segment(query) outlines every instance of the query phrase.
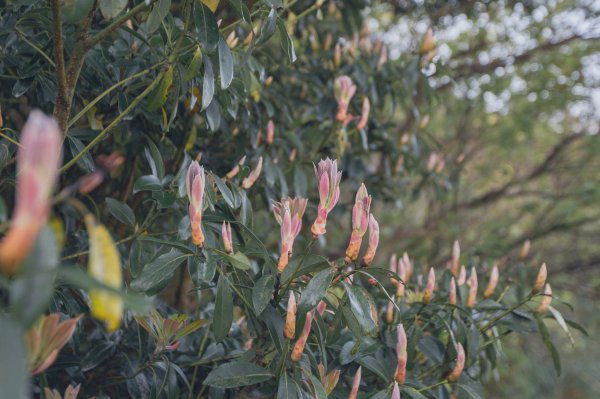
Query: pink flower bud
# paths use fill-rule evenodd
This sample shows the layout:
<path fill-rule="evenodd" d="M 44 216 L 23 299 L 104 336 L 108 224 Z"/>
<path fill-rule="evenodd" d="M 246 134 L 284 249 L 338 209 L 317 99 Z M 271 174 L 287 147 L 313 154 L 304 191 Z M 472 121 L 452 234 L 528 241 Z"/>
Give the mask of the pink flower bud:
<path fill-rule="evenodd" d="M 465 362 L 465 353 L 462 344 L 458 342 L 457 349 L 457 356 L 456 363 L 454 368 L 447 378 L 449 382 L 456 382 L 460 377 L 464 368 Z"/>
<path fill-rule="evenodd" d="M 396 347 L 397 359 L 397 366 L 395 374 L 395 381 L 400 385 L 404 384 L 406 377 L 407 353 L 407 339 L 405 331 L 403 325 L 399 324 L 397 328 L 397 343 Z"/>
<path fill-rule="evenodd" d="M 436 278 L 435 277 L 435 270 L 432 268 L 430 268 L 428 275 L 426 286 L 423 295 L 423 301 L 426 305 L 427 304 L 431 301 L 435 285 Z"/>
<path fill-rule="evenodd" d="M 325 301 L 322 300 L 318 303 L 317 307 L 317 311 L 321 317 L 322 317 L 326 309 L 327 305 Z"/>
<path fill-rule="evenodd" d="M 0 244 L 0 271 L 8 275 L 12 275 L 17 272 L 22 262 L 31 249 L 40 230 L 46 222 L 51 205 L 50 198 L 58 179 L 59 169 L 62 157 L 62 135 L 55 120 L 39 111 L 32 111 L 22 131 L 20 146 L 17 153 L 17 167 L 15 207 L 9 230 Z"/>
<path fill-rule="evenodd" d="M 469 290 L 467 300 L 467 307 L 470 308 L 474 308 L 476 304 L 477 291 L 478 287 L 478 283 L 477 274 L 474 267 L 470 269 L 472 270 L 471 271 L 468 284 L 469 286 Z"/>
<path fill-rule="evenodd" d="M 312 226 L 311 231 L 314 238 L 326 233 L 326 221 L 328 215 L 337 203 L 339 198 L 340 192 L 339 186 L 341 178 L 342 172 L 337 170 L 337 161 L 328 158 L 325 160 L 321 160 L 318 165 L 314 167 L 316 178 L 319 184 L 319 201 L 317 218 Z"/>
<path fill-rule="evenodd" d="M 545 286 L 542 299 L 541 300 L 537 309 L 538 313 L 543 314 L 547 312 L 550 305 L 552 301 L 552 290 L 550 285 L 549 283 L 545 285 Z"/>
<path fill-rule="evenodd" d="M 230 223 L 224 221 L 222 225 L 222 237 L 224 245 L 225 251 L 230 254 L 234 252 L 233 248 L 232 233 Z"/>
<path fill-rule="evenodd" d="M 273 211 L 276 219 L 281 226 L 281 252 L 278 264 L 278 271 L 282 272 L 289 262 L 289 258 L 292 254 L 292 248 L 295 240 L 300 231 L 302 224 L 302 217 L 305 211 L 307 203 L 307 199 L 299 198 L 284 198 L 281 203 L 275 202 L 273 206 Z"/>
<path fill-rule="evenodd" d="M 360 119 L 357 125 L 357 130 L 361 130 L 365 128 L 368 122 L 370 110 L 370 102 L 368 97 L 365 97 L 363 101 L 362 107 L 362 111 Z"/>
<path fill-rule="evenodd" d="M 355 202 L 352 214 L 352 232 L 349 245 L 346 251 L 346 262 L 349 263 L 354 261 L 357 259 L 360 249 L 362 238 L 366 232 L 369 221 L 370 207 L 372 198 L 368 194 L 366 187 L 363 182 L 360 187 L 356 195 Z"/>
<path fill-rule="evenodd" d="M 488 284 L 484 292 L 483 296 L 484 298 L 488 298 L 492 296 L 495 290 L 498 283 L 499 277 L 499 273 L 498 266 L 494 265 L 491 272 Z"/>
<path fill-rule="evenodd" d="M 527 240 L 524 242 L 519 254 L 519 259 L 523 260 L 524 259 L 528 256 L 531 246 L 531 241 L 529 240 Z"/>
<path fill-rule="evenodd" d="M 242 188 L 247 189 L 251 188 L 259 177 L 262 170 L 263 161 L 263 157 L 261 156 L 258 160 L 257 164 L 255 167 L 243 181 L 242 184 Z"/>
<path fill-rule="evenodd" d="M 361 379 L 362 370 L 362 366 L 359 366 L 354 377 L 351 391 L 348 397 L 348 399 L 357 399 L 357 397 L 359 390 Z"/>
<path fill-rule="evenodd" d="M 449 292 L 449 303 L 452 305 L 456 305 L 457 302 L 456 285 L 454 277 L 452 277 L 450 281 Z"/>
<path fill-rule="evenodd" d="M 464 265 L 462 265 L 460 269 L 460 270 L 457 282 L 458 286 L 465 284 L 466 280 L 466 269 Z"/>
<path fill-rule="evenodd" d="M 397 273 L 401 280 L 402 281 L 398 281 L 396 292 L 396 297 L 399 299 L 404 296 L 406 285 L 407 277 L 406 279 L 407 274 L 407 270 L 406 263 L 403 257 L 398 261 L 397 266 Z"/>
<path fill-rule="evenodd" d="M 397 265 L 398 261 L 397 256 L 396 254 L 392 254 L 390 258 L 389 265 L 390 272 L 397 273 Z M 393 285 L 397 285 L 398 283 L 397 279 L 395 277 L 391 276 L 390 277 L 390 281 Z"/>
<path fill-rule="evenodd" d="M 246 156 L 243 156 L 233 168 L 226 174 L 226 178 L 228 179 L 232 179 L 234 177 L 239 173 L 241 165 L 242 166 L 243 166 L 246 160 Z"/>
<path fill-rule="evenodd" d="M 272 145 L 274 141 L 275 131 L 275 126 L 273 120 L 269 120 L 267 125 L 266 132 L 266 141 L 267 145 Z"/>
<path fill-rule="evenodd" d="M 363 258 L 363 264 L 368 267 L 372 262 L 376 253 L 376 250 L 378 246 L 379 240 L 379 227 L 378 223 L 372 214 L 370 214 L 369 225 L 369 240 L 367 249 Z"/>
<path fill-rule="evenodd" d="M 456 277 L 458 277 L 460 262 L 460 246 L 458 240 L 456 240 L 453 245 L 452 254 L 452 261 L 451 270 L 452 274 Z"/>
<path fill-rule="evenodd" d="M 410 281 L 414 271 L 414 268 L 412 263 L 407 253 L 405 252 L 404 251 L 403 258 L 406 268 L 405 280 L 406 282 Z"/>
<path fill-rule="evenodd" d="M 538 272 L 532 291 L 535 293 L 541 292 L 544 287 L 547 277 L 547 268 L 545 263 L 543 263 Z"/>
<path fill-rule="evenodd" d="M 287 312 L 284 331 L 284 336 L 288 339 L 294 339 L 295 335 L 296 321 L 296 313 L 297 307 L 294 292 L 290 291 L 287 307 Z"/>
<path fill-rule="evenodd" d="M 338 104 L 338 109 L 336 117 L 337 121 L 344 123 L 347 119 L 348 114 L 347 113 L 350 102 L 355 93 L 357 88 L 352 81 L 350 77 L 346 76 L 341 76 L 335 79 L 334 86 L 334 93 L 336 100 Z"/>
<path fill-rule="evenodd" d="M 296 342 L 293 348 L 291 357 L 292 361 L 297 362 L 301 359 L 307 340 L 311 330 L 312 321 L 314 317 L 314 310 L 307 313 L 305 323 L 302 331 L 300 336 Z"/>
<path fill-rule="evenodd" d="M 199 247 L 202 247 L 204 242 L 204 236 L 201 225 L 202 221 L 203 209 L 204 203 L 205 175 L 203 167 L 201 167 L 197 161 L 193 161 L 189 166 L 186 179 L 186 189 L 188 197 L 190 203 L 189 208 L 190 221 L 192 232 L 192 242 Z"/>
<path fill-rule="evenodd" d="M 396 382 L 394 382 L 394 384 L 392 392 L 391 399 L 401 399 L 398 383 Z"/>

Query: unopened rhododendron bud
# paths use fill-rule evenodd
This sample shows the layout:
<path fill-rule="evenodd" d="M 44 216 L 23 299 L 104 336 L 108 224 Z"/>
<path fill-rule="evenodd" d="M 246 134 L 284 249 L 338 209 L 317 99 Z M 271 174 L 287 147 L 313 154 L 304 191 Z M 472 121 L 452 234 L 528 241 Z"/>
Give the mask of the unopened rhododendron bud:
<path fill-rule="evenodd" d="M 239 173 L 241 166 L 243 166 L 245 162 L 246 158 L 246 156 L 243 156 L 233 168 L 226 174 L 226 178 L 228 179 L 232 179 L 234 177 Z"/>
<path fill-rule="evenodd" d="M 306 343 L 309 334 L 310 334 L 312 322 L 314 317 L 314 310 L 307 313 L 305 323 L 302 331 L 300 336 L 296 342 L 293 348 L 291 357 L 292 361 L 297 362 L 301 359 Z"/>
<path fill-rule="evenodd" d="M 242 188 L 247 189 L 251 188 L 259 177 L 262 170 L 263 160 L 263 156 L 259 157 L 258 161 L 255 167 L 243 181 L 242 184 Z"/>
<path fill-rule="evenodd" d="M 319 202 L 317 212 L 317 217 L 311 229 L 314 238 L 326 233 L 326 221 L 328 215 L 337 203 L 339 198 L 340 190 L 339 186 L 341 178 L 342 172 L 337 170 L 337 161 L 328 158 L 325 160 L 321 160 L 317 166 L 314 165 L 315 175 L 319 185 Z"/>
<path fill-rule="evenodd" d="M 225 251 L 230 254 L 234 252 L 233 248 L 232 233 L 230 223 L 224 221 L 222 225 L 222 237 L 224 245 Z"/>
<path fill-rule="evenodd" d="M 394 382 L 394 385 L 392 391 L 391 399 L 401 399 L 398 383 L 396 382 Z"/>
<path fill-rule="evenodd" d="M 394 305 L 392 301 L 388 301 L 387 303 L 386 310 L 386 321 L 388 324 L 392 324 L 394 317 Z"/>
<path fill-rule="evenodd" d="M 421 54 L 425 54 L 435 50 L 436 46 L 436 41 L 432 28 L 428 28 L 428 29 L 424 35 L 423 38 L 420 49 Z"/>
<path fill-rule="evenodd" d="M 307 199 L 299 198 L 286 198 L 279 202 L 275 202 L 273 206 L 273 211 L 276 219 L 281 226 L 281 252 L 278 264 L 278 271 L 282 272 L 287 265 L 292 254 L 292 248 L 295 240 L 300 231 L 302 224 L 302 217 L 305 211 L 307 203 Z"/>
<path fill-rule="evenodd" d="M 488 298 L 492 296 L 495 290 L 498 283 L 499 277 L 499 273 L 498 266 L 494 265 L 491 272 L 488 284 L 484 292 L 483 296 L 484 298 Z"/>
<path fill-rule="evenodd" d="M 406 251 L 403 254 L 403 260 L 405 264 L 406 269 L 405 274 L 405 280 L 403 281 L 407 282 L 410 281 L 414 271 L 414 267 Z"/>
<path fill-rule="evenodd" d="M 12 275 L 18 271 L 21 264 L 31 249 L 41 229 L 46 222 L 50 209 L 50 197 L 57 182 L 59 169 L 62 157 L 62 136 L 56 121 L 39 111 L 32 111 L 22 131 L 20 143 L 16 158 L 17 165 L 15 206 L 9 230 L 0 244 L 0 271 L 8 275 Z"/>
<path fill-rule="evenodd" d="M 458 342 L 457 349 L 457 357 L 455 366 L 447 378 L 449 382 L 456 382 L 460 377 L 464 368 L 465 362 L 465 353 L 462 344 Z"/>
<path fill-rule="evenodd" d="M 460 270 L 457 281 L 457 285 L 460 286 L 466 283 L 466 269 L 464 265 L 462 265 L 460 269 Z"/>
<path fill-rule="evenodd" d="M 541 314 L 543 314 L 547 312 L 550 305 L 552 301 L 552 291 L 551 287 L 549 283 L 548 282 L 545 286 L 542 298 L 539 304 L 537 311 Z"/>
<path fill-rule="evenodd" d="M 397 342 L 396 346 L 397 362 L 397 367 L 395 373 L 395 381 L 400 385 L 404 384 L 406 377 L 407 353 L 407 340 L 406 333 L 402 324 L 399 324 L 397 328 Z"/>
<path fill-rule="evenodd" d="M 204 243 L 204 235 L 202 229 L 202 220 L 204 201 L 205 177 L 204 169 L 199 164 L 197 161 L 193 161 L 190 165 L 188 169 L 186 181 L 186 189 L 190 205 L 189 206 L 189 212 L 192 235 L 192 242 L 199 247 L 202 247 Z"/>
<path fill-rule="evenodd" d="M 519 257 L 522 261 L 524 259 L 528 256 L 531 246 L 531 242 L 530 240 L 526 240 L 521 248 L 519 255 Z"/>
<path fill-rule="evenodd" d="M 272 145 L 274 141 L 275 131 L 275 126 L 273 120 L 269 120 L 267 124 L 266 133 L 266 144 L 268 145 Z"/>
<path fill-rule="evenodd" d="M 368 245 L 367 249 L 363 258 L 363 264 L 368 267 L 372 262 L 375 256 L 377 247 L 379 242 L 379 227 L 378 223 L 372 214 L 371 214 L 369 218 L 369 238 Z"/>
<path fill-rule="evenodd" d="M 454 277 L 452 277 L 450 281 L 449 292 L 449 304 L 454 305 L 456 305 L 457 302 L 456 285 Z"/>
<path fill-rule="evenodd" d="M 451 270 L 452 274 L 456 277 L 458 277 L 459 273 L 460 259 L 460 246 L 458 240 L 456 240 L 453 245 L 452 252 L 452 259 Z"/>
<path fill-rule="evenodd" d="M 347 113 L 350 102 L 355 93 L 357 88 L 352 81 L 350 77 L 346 76 L 341 76 L 335 79 L 334 86 L 334 93 L 336 100 L 338 104 L 338 110 L 336 116 L 336 120 L 339 122 L 344 123 L 347 121 L 348 113 Z"/>
<path fill-rule="evenodd" d="M 340 43 L 337 43 L 334 49 L 333 62 L 335 69 L 339 68 L 339 67 L 341 64 L 342 52 L 342 48 Z"/>
<path fill-rule="evenodd" d="M 396 290 L 396 296 L 398 299 L 404 296 L 407 278 L 407 272 L 406 263 L 403 257 L 397 262 L 397 273 L 401 281 L 398 281 L 398 282 Z"/>
<path fill-rule="evenodd" d="M 296 315 L 297 307 L 294 292 L 290 291 L 289 299 L 288 300 L 286 318 L 284 332 L 284 336 L 288 339 L 294 339 L 295 335 L 296 321 Z"/>
<path fill-rule="evenodd" d="M 474 267 L 471 270 L 471 271 L 468 283 L 469 287 L 468 295 L 467 300 L 467 307 L 470 308 L 475 308 L 477 294 L 478 284 L 477 274 Z"/>
<path fill-rule="evenodd" d="M 362 238 L 367 230 L 368 224 L 369 222 L 370 208 L 372 198 L 368 194 L 366 187 L 363 182 L 360 187 L 356 195 L 355 202 L 352 213 L 352 232 L 349 244 L 346 253 L 346 262 L 349 263 L 357 260 L 360 249 Z"/>
<path fill-rule="evenodd" d="M 352 386 L 351 391 L 348 397 L 348 399 L 357 399 L 358 394 L 361 380 L 362 370 L 362 366 L 359 366 L 359 367 L 356 372 L 354 377 Z"/>
<path fill-rule="evenodd" d="M 543 263 L 539 270 L 533 287 L 532 292 L 535 293 L 541 292 L 544 287 L 545 281 L 546 283 L 547 273 L 547 268 L 545 263 Z"/>
<path fill-rule="evenodd" d="M 370 110 L 370 102 L 368 97 L 365 97 L 363 101 L 362 107 L 362 111 L 360 119 L 356 126 L 358 130 L 361 130 L 365 128 L 368 122 Z"/>
<path fill-rule="evenodd" d="M 436 278 L 435 275 L 435 270 L 432 268 L 430 268 L 428 275 L 426 286 L 423 295 L 423 301 L 426 305 L 427 304 L 431 301 L 433 294 L 433 290 L 434 292 Z"/>
<path fill-rule="evenodd" d="M 390 258 L 389 264 L 389 268 L 390 272 L 397 273 L 397 265 L 398 261 L 397 256 L 396 254 L 392 254 Z M 397 279 L 394 276 L 390 274 L 390 281 L 393 285 L 397 285 L 398 283 Z"/>

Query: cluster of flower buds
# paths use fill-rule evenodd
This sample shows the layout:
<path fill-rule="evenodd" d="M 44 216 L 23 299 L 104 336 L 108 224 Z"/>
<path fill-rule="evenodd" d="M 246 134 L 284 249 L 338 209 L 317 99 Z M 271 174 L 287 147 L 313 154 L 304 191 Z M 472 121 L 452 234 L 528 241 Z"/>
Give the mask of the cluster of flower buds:
<path fill-rule="evenodd" d="M 249 174 L 242 182 L 242 188 L 247 189 L 251 188 L 254 184 L 260 175 L 262 170 L 263 162 L 263 156 L 259 157 L 258 161 L 255 167 Z"/>
<path fill-rule="evenodd" d="M 229 222 L 224 221 L 222 224 L 222 237 L 225 250 L 227 253 L 232 254 L 234 253 L 232 235 L 231 227 Z"/>
<path fill-rule="evenodd" d="M 46 399 L 77 399 L 81 386 L 80 384 L 76 386 L 69 385 L 65 391 L 64 396 L 60 394 L 60 392 L 54 389 L 44 388 L 44 394 Z"/>
<path fill-rule="evenodd" d="M 297 362 L 301 359 L 308 337 L 310 333 L 315 310 L 313 310 L 307 313 L 304 326 L 300 336 L 296 342 L 293 348 L 291 357 L 292 361 Z"/>
<path fill-rule="evenodd" d="M 205 320 L 197 320 L 187 324 L 188 316 L 183 314 L 173 315 L 168 318 L 164 318 L 157 310 L 152 310 L 147 319 L 140 316 L 135 316 L 135 319 L 142 328 L 147 331 L 149 335 L 153 338 L 155 345 L 155 353 L 166 351 L 176 350 L 180 345 L 181 339 L 199 329 L 203 325 L 208 322 Z"/>
<path fill-rule="evenodd" d="M 9 230 L 0 244 L 0 272 L 9 275 L 15 274 L 33 246 L 40 231 L 47 220 L 51 204 L 50 197 L 57 182 L 62 156 L 62 136 L 56 121 L 39 111 L 32 111 L 22 131 L 20 146 L 17 153 L 17 170 L 15 208 Z"/>
<path fill-rule="evenodd" d="M 27 349 L 27 364 L 32 375 L 38 374 L 44 371 L 53 364 L 57 357 L 59 352 L 63 347 L 71 338 L 75 330 L 76 325 L 82 315 L 60 322 L 60 313 L 53 313 L 44 316 L 25 334 L 25 341 Z"/>
<path fill-rule="evenodd" d="M 349 244 L 346 251 L 346 263 L 354 262 L 358 257 L 363 236 L 366 233 L 370 218 L 370 208 L 372 199 L 363 183 L 361 185 L 356 195 L 352 213 L 352 232 Z"/>
<path fill-rule="evenodd" d="M 334 95 L 338 104 L 338 109 L 336 115 L 336 120 L 344 126 L 346 126 L 357 117 L 348 113 L 348 108 L 352 98 L 356 92 L 357 88 L 350 77 L 344 75 L 337 78 L 334 82 Z M 364 129 L 367 125 L 370 112 L 370 100 L 366 97 L 364 97 L 362 105 L 362 112 L 356 127 L 360 130 Z"/>
<path fill-rule="evenodd" d="M 457 356 L 456 363 L 454 368 L 448 376 L 448 382 L 457 382 L 460 377 L 464 368 L 465 362 L 465 353 L 462 344 L 458 343 L 456 350 L 457 350 Z"/>
<path fill-rule="evenodd" d="M 202 229 L 202 219 L 204 203 L 205 175 L 203 167 L 201 167 L 197 161 L 193 161 L 188 168 L 186 180 L 186 190 L 190 204 L 189 207 L 189 212 L 192 235 L 192 242 L 199 247 L 203 247 L 204 241 L 204 235 Z"/>
<path fill-rule="evenodd" d="M 405 381 L 406 377 L 407 353 L 407 339 L 405 330 L 402 324 L 399 324 L 397 328 L 397 343 L 396 347 L 397 361 L 397 367 L 395 373 L 395 380 L 399 385 L 403 385 Z"/>
<path fill-rule="evenodd" d="M 288 263 L 291 256 L 294 242 L 301 229 L 302 223 L 302 217 L 305 211 L 307 203 L 307 199 L 299 198 L 286 198 L 279 202 L 275 202 L 273 206 L 273 212 L 277 221 L 281 226 L 281 252 L 278 264 L 278 271 L 282 273 Z"/>
<path fill-rule="evenodd" d="M 340 193 L 339 185 L 341 180 L 342 172 L 337 170 L 337 160 L 332 160 L 326 157 L 326 160 L 321 160 L 317 166 L 314 166 L 316 178 L 319 185 L 319 203 L 317 211 L 317 217 L 312 226 L 311 230 L 313 237 L 317 237 L 321 235 L 325 234 L 327 217 L 338 201 Z"/>

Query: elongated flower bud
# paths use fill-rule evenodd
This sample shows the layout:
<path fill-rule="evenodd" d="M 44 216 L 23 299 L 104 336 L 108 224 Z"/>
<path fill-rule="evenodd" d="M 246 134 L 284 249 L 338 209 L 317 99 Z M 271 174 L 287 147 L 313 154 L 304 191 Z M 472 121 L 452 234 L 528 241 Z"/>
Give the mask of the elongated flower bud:
<path fill-rule="evenodd" d="M 222 225 L 222 237 L 224 245 L 225 251 L 230 254 L 234 252 L 233 248 L 232 233 L 230 223 L 224 221 Z"/>
<path fill-rule="evenodd" d="M 359 390 L 361 379 L 362 370 L 362 366 L 359 366 L 354 377 L 351 391 L 348 397 L 348 399 L 357 399 L 357 397 Z"/>
<path fill-rule="evenodd" d="M 311 327 L 314 316 L 314 310 L 307 313 L 305 323 L 302 331 L 300 336 L 296 342 L 293 348 L 291 357 L 292 361 L 297 362 L 301 359 L 307 340 L 311 330 Z"/>
<path fill-rule="evenodd" d="M 467 301 L 467 307 L 470 308 L 474 308 L 476 304 L 477 291 L 478 287 L 478 283 L 477 274 L 474 267 L 471 269 L 471 273 L 470 275 L 468 285 L 469 283 L 469 289 Z"/>
<path fill-rule="evenodd" d="M 242 184 L 242 188 L 247 189 L 251 188 L 259 177 L 262 170 L 263 162 L 263 156 L 259 157 L 258 161 L 255 167 L 243 181 Z"/>
<path fill-rule="evenodd" d="M 377 65 L 377 70 L 379 70 L 387 63 L 388 59 L 388 51 L 387 46 L 383 45 L 381 49 Z"/>
<path fill-rule="evenodd" d="M 406 269 L 405 281 L 407 282 L 410 281 L 414 271 L 414 267 L 406 251 L 403 254 L 403 259 L 405 263 Z"/>
<path fill-rule="evenodd" d="M 391 399 L 401 399 L 398 383 L 396 382 L 394 382 L 394 384 L 392 392 Z"/>
<path fill-rule="evenodd" d="M 526 240 L 521 248 L 519 255 L 519 259 L 524 260 L 528 256 L 531 246 L 531 242 L 530 240 Z"/>
<path fill-rule="evenodd" d="M 397 256 L 395 253 L 391 255 L 389 263 L 389 270 L 394 273 L 397 273 L 397 265 L 398 261 Z M 393 285 L 397 285 L 398 284 L 398 280 L 390 274 L 390 281 Z"/>
<path fill-rule="evenodd" d="M 276 219 L 281 226 L 281 252 L 278 264 L 278 271 L 282 272 L 289 262 L 289 258 L 292 254 L 292 248 L 295 240 L 300 231 L 302 224 L 302 217 L 305 211 L 307 203 L 307 199 L 299 198 L 284 198 L 281 203 L 275 202 L 273 206 L 273 211 Z"/>
<path fill-rule="evenodd" d="M 337 43 L 334 49 L 333 62 L 335 69 L 338 69 L 339 68 L 341 64 L 342 52 L 342 48 L 340 43 Z"/>
<path fill-rule="evenodd" d="M 370 110 L 370 101 L 368 97 L 365 97 L 363 101 L 362 107 L 362 111 L 360 119 L 356 126 L 358 130 L 361 130 L 365 128 L 368 122 Z"/>
<path fill-rule="evenodd" d="M 538 272 L 532 291 L 535 293 L 541 292 L 544 287 L 547 277 L 547 268 L 545 263 L 543 263 Z"/>
<path fill-rule="evenodd" d="M 339 199 L 340 191 L 339 185 L 341 180 L 342 172 L 337 170 L 337 160 L 332 160 L 326 157 L 326 160 L 321 160 L 318 165 L 314 167 L 316 178 L 319 184 L 319 203 L 317 213 L 317 217 L 311 229 L 314 238 L 326 233 L 326 221 L 328 215 L 337 203 Z"/>
<path fill-rule="evenodd" d="M 550 305 L 552 301 L 552 291 L 551 287 L 549 283 L 547 283 L 544 289 L 543 296 L 539 304 L 537 311 L 541 314 L 543 314 L 547 312 Z"/>
<path fill-rule="evenodd" d="M 484 292 L 483 296 L 484 298 L 488 298 L 492 296 L 495 290 L 498 283 L 499 277 L 498 265 L 494 265 L 491 272 L 488 284 Z"/>
<path fill-rule="evenodd" d="M 273 120 L 269 120 L 267 124 L 266 133 L 266 141 L 267 145 L 272 145 L 274 141 L 275 131 L 275 126 Z"/>
<path fill-rule="evenodd" d="M 426 285 L 423 295 L 423 301 L 426 305 L 427 304 L 431 301 L 433 293 L 435 286 L 435 270 L 432 268 L 430 268 Z"/>
<path fill-rule="evenodd" d="M 233 168 L 226 174 L 226 178 L 228 179 L 232 179 L 234 177 L 239 173 L 241 166 L 243 166 L 246 160 L 246 156 L 243 156 Z"/>
<path fill-rule="evenodd" d="M 336 100 L 338 104 L 338 110 L 336 116 L 336 120 L 342 123 L 346 122 L 348 114 L 347 111 L 351 100 L 355 93 L 357 88 L 354 84 L 350 77 L 346 76 L 341 76 L 335 79 L 334 86 L 334 93 Z"/>
<path fill-rule="evenodd" d="M 457 356 L 456 363 L 454 368 L 447 378 L 449 382 L 457 382 L 460 377 L 464 368 L 465 362 L 465 353 L 462 344 L 458 342 L 457 349 Z"/>
<path fill-rule="evenodd" d="M 91 276 L 99 282 L 114 289 L 121 289 L 123 283 L 121 262 L 118 251 L 107 229 L 103 225 L 97 224 L 93 216 L 87 214 L 85 221 L 88 231 L 90 246 L 89 265 L 88 269 Z M 123 310 L 123 299 L 117 294 L 101 289 L 94 288 L 90 290 L 89 294 L 91 305 L 91 311 L 93 316 L 106 322 L 107 331 L 114 331 L 119 327 Z"/>
<path fill-rule="evenodd" d="M 190 205 L 189 206 L 189 211 L 192 234 L 192 242 L 199 247 L 203 247 L 204 239 L 204 235 L 202 229 L 202 220 L 204 201 L 205 177 L 204 169 L 199 164 L 197 161 L 193 161 L 189 166 L 186 179 L 186 189 Z"/>
<path fill-rule="evenodd" d="M 457 282 L 458 286 L 465 284 L 466 280 L 466 269 L 464 265 L 462 265 L 460 269 L 460 270 Z"/>
<path fill-rule="evenodd" d="M 452 305 L 456 305 L 457 302 L 456 285 L 454 277 L 452 277 L 450 281 L 449 292 L 449 304 Z"/>
<path fill-rule="evenodd" d="M 379 241 L 379 227 L 378 223 L 371 213 L 369 221 L 369 240 L 367 249 L 363 258 L 363 264 L 368 267 L 372 262 L 375 256 Z"/>
<path fill-rule="evenodd" d="M 388 324 L 392 324 L 394 317 L 394 305 L 392 301 L 388 301 L 387 303 L 386 310 L 386 321 Z"/>
<path fill-rule="evenodd" d="M 366 232 L 369 221 L 370 207 L 372 198 L 368 194 L 366 187 L 363 182 L 357 192 L 352 214 L 352 232 L 349 244 L 346 253 L 346 263 L 355 262 L 359 254 L 362 238 Z"/>
<path fill-rule="evenodd" d="M 320 316 L 322 317 L 327 307 L 327 303 L 323 300 L 321 300 L 318 304 L 316 309 Z"/>
<path fill-rule="evenodd" d="M 297 309 L 295 297 L 294 292 L 290 291 L 287 307 L 287 312 L 284 331 L 284 336 L 288 339 L 294 339 L 295 335 L 296 321 L 296 313 Z"/>
<path fill-rule="evenodd" d="M 397 367 L 395 373 L 395 381 L 400 385 L 404 384 L 406 377 L 407 353 L 407 339 L 405 331 L 403 325 L 399 324 L 397 328 L 397 343 L 396 347 L 397 361 Z"/>
<path fill-rule="evenodd" d="M 458 277 L 459 273 L 460 259 L 460 245 L 458 241 L 459 240 L 455 240 L 453 245 L 452 254 L 452 259 L 451 270 L 452 274 L 456 277 Z"/>
<path fill-rule="evenodd" d="M 407 272 L 406 263 L 404 259 L 405 258 L 400 258 L 397 264 L 397 273 L 401 280 L 400 282 L 399 280 L 396 289 L 396 295 L 397 299 L 399 299 L 404 296 L 406 285 L 405 286 L 407 279 Z"/>
<path fill-rule="evenodd" d="M 46 222 L 51 206 L 50 197 L 58 179 L 58 172 L 62 157 L 62 136 L 56 121 L 39 111 L 32 111 L 22 131 L 20 146 L 17 153 L 17 167 L 15 209 L 10 224 L 10 228 L 0 244 L 0 272 L 9 275 L 15 274 L 19 269 L 21 264 L 31 249 L 41 229 Z"/>
<path fill-rule="evenodd" d="M 428 28 L 428 29 L 424 36 L 423 37 L 420 49 L 421 54 L 425 54 L 435 50 L 436 46 L 436 41 L 432 28 Z"/>

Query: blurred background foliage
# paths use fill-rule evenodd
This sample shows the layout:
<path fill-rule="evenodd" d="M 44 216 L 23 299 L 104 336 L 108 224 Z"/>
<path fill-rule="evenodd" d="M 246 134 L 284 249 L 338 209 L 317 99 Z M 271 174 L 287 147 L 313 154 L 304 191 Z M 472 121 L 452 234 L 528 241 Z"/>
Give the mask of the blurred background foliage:
<path fill-rule="evenodd" d="M 579 337 L 573 346 L 553 330 L 563 355 L 563 375 L 556 381 L 550 360 L 539 337 L 512 338 L 506 345 L 508 361 L 485 385 L 489 397 L 593 398 L 600 388 L 596 375 L 600 372 L 598 293 L 600 186 L 600 5 L 592 0 L 508 1 L 330 1 L 281 0 L 216 2 L 215 20 L 206 24 L 206 11 L 183 12 L 188 1 L 61 1 L 66 70 L 63 83 L 57 76 L 50 1 L 8 0 L 0 11 L 0 101 L 3 123 L 1 149 L 3 223 L 10 213 L 14 181 L 4 172 L 13 165 L 16 146 L 12 144 L 32 107 L 54 114 L 67 132 L 62 183 L 70 183 L 95 170 L 98 156 L 116 151 L 125 155 L 125 163 L 84 200 L 120 242 L 123 256 L 129 252 L 131 241 L 143 232 L 167 232 L 185 239 L 185 208 L 179 202 L 183 166 L 197 153 L 206 168 L 223 177 L 244 155 L 248 157 L 242 176 L 264 156 L 263 177 L 248 195 L 254 209 L 254 225 L 268 249 L 277 252 L 278 230 L 268 209 L 271 201 L 291 194 L 310 198 L 307 221 L 316 216 L 312 163 L 328 155 L 338 157 L 344 173 L 340 203 L 328 225 L 328 235 L 317 243 L 323 253 L 341 257 L 347 238 L 351 198 L 362 181 L 367 185 L 380 221 L 382 241 L 376 262 L 386 264 L 389 253 L 406 251 L 425 266 L 445 266 L 456 238 L 468 260 L 506 263 L 515 260 L 525 240 L 532 241 L 528 264 L 533 270 L 546 261 L 558 295 L 576 309 L 568 316 L 586 327 L 592 338 Z M 334 78 L 348 74 L 359 87 L 349 111 L 359 116 L 363 97 L 371 99 L 371 115 L 366 129 L 357 130 L 353 121 L 345 129 L 335 124 Z M 55 210 L 64 223 L 65 241 L 69 243 L 62 260 L 77 262 L 88 241 L 67 205 Z M 181 295 L 193 284 L 182 267 L 161 297 L 176 308 L 193 309 L 197 304 L 195 295 Z M 105 202 L 107 196 L 127 204 L 134 213 L 134 223 L 124 225 Z M 267 121 L 275 121 L 275 142 L 265 143 Z M 427 29 L 432 27 L 437 44 L 423 52 Z M 145 191 L 139 176 L 154 176 L 151 191 Z"/>

